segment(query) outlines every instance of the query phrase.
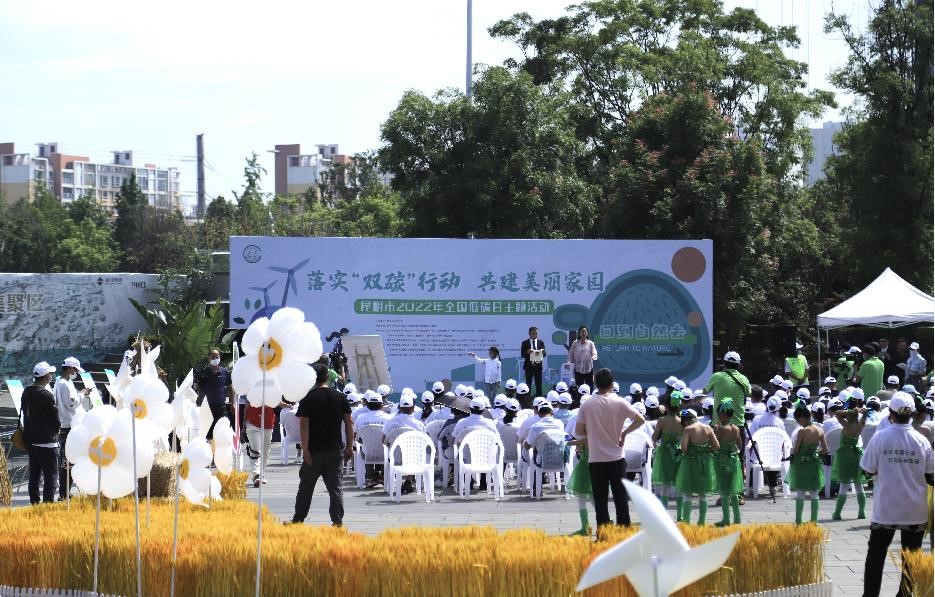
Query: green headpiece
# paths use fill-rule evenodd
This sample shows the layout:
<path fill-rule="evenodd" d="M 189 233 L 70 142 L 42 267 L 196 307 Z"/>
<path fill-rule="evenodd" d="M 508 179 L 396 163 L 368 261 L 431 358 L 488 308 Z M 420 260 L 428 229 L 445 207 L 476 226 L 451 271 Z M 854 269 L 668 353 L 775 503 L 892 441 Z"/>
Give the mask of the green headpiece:
<path fill-rule="evenodd" d="M 729 413 L 733 414 L 734 410 L 735 410 L 733 400 L 732 398 L 723 398 L 718 406 L 717 411 L 720 413 Z"/>
<path fill-rule="evenodd" d="M 681 402 L 683 395 L 681 391 L 675 390 L 670 395 L 670 406 L 677 408 L 681 406 Z"/>

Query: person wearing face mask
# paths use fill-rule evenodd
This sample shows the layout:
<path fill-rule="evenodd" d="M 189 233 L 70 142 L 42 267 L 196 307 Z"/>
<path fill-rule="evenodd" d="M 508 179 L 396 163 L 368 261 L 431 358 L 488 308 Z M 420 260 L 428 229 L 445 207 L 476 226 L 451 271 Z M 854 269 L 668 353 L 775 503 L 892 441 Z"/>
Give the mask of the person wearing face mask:
<path fill-rule="evenodd" d="M 234 399 L 234 394 L 230 372 L 227 368 L 221 366 L 220 353 L 219 349 L 211 348 L 208 360 L 209 365 L 198 373 L 197 382 L 198 398 L 196 403 L 199 408 L 206 397 L 210 408 L 213 420 L 206 437 L 210 441 L 213 437 L 213 429 L 219 419 L 228 415 L 228 398 L 233 405 Z"/>
<path fill-rule="evenodd" d="M 919 352 L 920 345 L 916 342 L 912 342 L 909 346 L 909 356 L 905 364 L 901 366 L 905 371 L 905 384 L 917 387 L 924 387 L 923 380 L 926 373 L 927 361 L 923 358 Z"/>
<path fill-rule="evenodd" d="M 64 359 L 61 369 L 61 374 L 54 386 L 54 396 L 61 426 L 58 437 L 59 445 L 59 497 L 63 501 L 70 489 L 70 477 L 69 473 L 70 465 L 65 457 L 65 443 L 71 428 L 71 422 L 77 408 L 81 403 L 82 399 L 90 393 L 90 388 L 84 388 L 79 392 L 73 384 L 79 373 L 84 371 L 78 359 L 72 356 Z"/>

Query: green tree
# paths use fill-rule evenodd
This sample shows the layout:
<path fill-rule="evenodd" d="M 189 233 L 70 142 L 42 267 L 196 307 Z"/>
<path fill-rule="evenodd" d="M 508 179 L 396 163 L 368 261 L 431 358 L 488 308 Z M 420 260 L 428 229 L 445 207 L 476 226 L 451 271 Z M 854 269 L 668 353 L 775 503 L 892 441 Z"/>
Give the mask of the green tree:
<path fill-rule="evenodd" d="M 245 184 L 242 191 L 239 195 L 234 191 L 234 195 L 237 200 L 236 221 L 235 233 L 242 235 L 272 234 L 271 226 L 272 222 L 261 189 L 262 177 L 266 175 L 266 170 L 259 163 L 257 155 L 254 151 L 246 160 L 244 171 Z"/>
<path fill-rule="evenodd" d="M 843 129 L 835 139 L 836 151 L 825 163 L 826 181 L 815 190 L 824 200 L 841 202 L 840 218 L 847 233 L 842 238 L 845 258 L 851 266 L 850 288 L 856 290 L 868 283 L 888 266 L 929 293 L 933 290 L 933 55 L 933 17 L 931 0 L 920 2 L 882 0 L 864 32 L 857 32 L 844 15 L 830 14 L 826 21 L 826 31 L 840 35 L 851 49 L 846 65 L 833 73 L 831 79 L 834 84 L 857 95 L 858 101 Z"/>
<path fill-rule="evenodd" d="M 49 271 L 50 259 L 48 240 L 45 235 L 45 231 L 37 218 L 31 202 L 26 198 L 22 198 L 12 204 L 3 206 L 0 215 L 4 224 L 0 228 L 0 271 L 15 273 L 44 272 Z"/>
<path fill-rule="evenodd" d="M 237 211 L 236 205 L 229 202 L 222 196 L 218 196 L 209 203 L 205 212 L 203 224 L 204 236 L 204 248 L 213 249 L 227 249 L 229 245 L 229 238 L 235 230 Z"/>
<path fill-rule="evenodd" d="M 152 209 L 148 204 L 146 197 L 138 185 L 135 172 L 131 172 L 131 176 L 124 180 L 115 198 L 115 205 L 116 217 L 113 223 L 113 237 L 121 254 L 121 266 L 127 271 L 141 272 L 146 271 L 142 266 L 142 255 L 146 250 L 144 237 L 146 233 L 144 229 Z"/>
<path fill-rule="evenodd" d="M 471 235 L 492 238 L 580 237 L 590 230 L 596 210 L 591 188 L 578 171 L 579 160 L 585 152 L 585 144 L 575 137 L 572 99 L 558 87 L 534 85 L 531 74 L 495 67 L 481 73 L 474 86 L 474 103 L 467 102 L 457 90 L 441 91 L 432 99 L 412 90 L 406 93 L 381 129 L 384 145 L 379 154 L 384 169 L 393 176 L 391 187 L 402 194 L 404 216 L 411 235 L 465 237 Z"/>
<path fill-rule="evenodd" d="M 350 201 L 341 202 L 334 210 L 333 218 L 338 234 L 345 236 L 358 237 L 401 237 L 407 227 L 402 215 L 403 200 L 398 193 L 392 193 L 386 196 L 378 195 L 361 197 Z"/>
<path fill-rule="evenodd" d="M 384 197 L 390 194 L 391 190 L 385 182 L 380 167 L 377 153 L 372 151 L 355 154 L 347 163 L 336 163 L 322 174 L 321 181 L 318 186 L 322 199 L 333 205 L 342 200 L 352 200 L 363 196 L 372 197 Z"/>

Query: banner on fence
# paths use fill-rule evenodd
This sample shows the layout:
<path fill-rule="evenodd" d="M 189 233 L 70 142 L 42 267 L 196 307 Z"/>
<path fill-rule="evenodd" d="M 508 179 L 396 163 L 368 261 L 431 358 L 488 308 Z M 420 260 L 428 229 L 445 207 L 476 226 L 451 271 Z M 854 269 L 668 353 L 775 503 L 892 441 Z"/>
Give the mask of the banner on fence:
<path fill-rule="evenodd" d="M 519 347 L 533 325 L 546 345 L 546 383 L 558 382 L 569 345 L 580 325 L 588 326 L 599 355 L 597 366 L 611 368 L 621 383 L 659 384 L 673 374 L 696 388 L 711 372 L 712 241 L 514 240 L 231 237 L 230 326 L 242 328 L 286 305 L 300 308 L 320 327 L 328 351 L 343 327 L 353 335 L 380 335 L 396 392 L 405 385 L 418 390 L 443 377 L 458 382 L 483 382 L 483 368 L 467 356 L 468 351 L 486 359 L 489 346 L 499 347 L 504 379 L 520 376 Z"/>

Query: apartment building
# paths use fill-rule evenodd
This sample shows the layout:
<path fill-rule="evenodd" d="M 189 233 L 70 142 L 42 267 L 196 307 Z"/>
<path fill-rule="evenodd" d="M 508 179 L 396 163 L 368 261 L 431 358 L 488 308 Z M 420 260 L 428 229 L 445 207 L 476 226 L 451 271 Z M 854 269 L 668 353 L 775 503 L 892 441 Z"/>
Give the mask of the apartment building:
<path fill-rule="evenodd" d="M 275 145 L 275 193 L 282 196 L 300 194 L 304 193 L 311 187 L 316 186 L 320 183 L 322 174 L 327 171 L 335 164 L 347 164 L 351 158 L 339 152 L 339 146 L 335 144 L 321 144 L 316 146 L 316 153 L 303 154 L 299 144 L 286 144 L 284 145 Z"/>

